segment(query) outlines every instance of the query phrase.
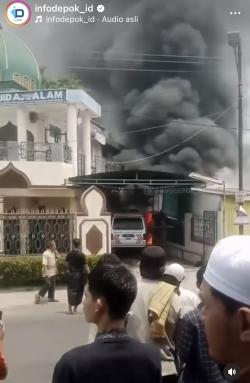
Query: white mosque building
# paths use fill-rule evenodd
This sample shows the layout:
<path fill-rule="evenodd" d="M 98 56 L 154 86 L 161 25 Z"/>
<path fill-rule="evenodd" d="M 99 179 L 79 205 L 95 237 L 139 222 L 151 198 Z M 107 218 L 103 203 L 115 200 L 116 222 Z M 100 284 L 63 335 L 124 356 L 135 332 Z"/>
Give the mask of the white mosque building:
<path fill-rule="evenodd" d="M 66 180 L 77 175 L 89 175 L 94 172 L 102 172 L 102 149 L 106 141 L 104 131 L 95 124 L 92 120 L 101 117 L 101 106 L 82 89 L 69 89 L 43 90 L 39 66 L 30 48 L 14 34 L 0 28 L 0 253 L 13 254 L 19 254 L 38 253 L 43 250 L 45 239 L 54 238 L 63 252 L 67 251 L 70 245 L 69 227 L 73 225 L 70 219 L 70 214 L 79 211 L 79 197 L 80 191 L 66 187 Z"/>

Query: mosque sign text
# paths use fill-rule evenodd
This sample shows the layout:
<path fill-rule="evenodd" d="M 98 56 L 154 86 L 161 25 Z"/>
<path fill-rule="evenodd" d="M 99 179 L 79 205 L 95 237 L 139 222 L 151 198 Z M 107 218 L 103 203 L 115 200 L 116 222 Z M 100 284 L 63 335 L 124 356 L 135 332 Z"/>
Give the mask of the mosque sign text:
<path fill-rule="evenodd" d="M 66 90 L 42 90 L 42 91 L 20 92 L 8 92 L 0 93 L 0 105 L 3 104 L 7 104 L 28 103 L 33 103 L 56 102 L 60 102 L 66 101 Z"/>

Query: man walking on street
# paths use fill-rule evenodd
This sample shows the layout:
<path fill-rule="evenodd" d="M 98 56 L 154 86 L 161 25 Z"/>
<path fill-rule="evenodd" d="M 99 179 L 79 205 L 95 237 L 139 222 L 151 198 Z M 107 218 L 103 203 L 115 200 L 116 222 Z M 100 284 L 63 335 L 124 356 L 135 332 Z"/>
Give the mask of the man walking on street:
<path fill-rule="evenodd" d="M 47 250 L 43 253 L 42 264 L 42 274 L 45 281 L 44 285 L 39 292 L 35 296 L 35 304 L 39 304 L 40 302 L 40 298 L 45 296 L 48 291 L 48 301 L 51 302 L 58 302 L 55 298 L 55 283 L 57 272 L 57 268 L 56 264 L 57 258 L 57 254 L 55 241 L 51 241 L 48 243 Z"/>

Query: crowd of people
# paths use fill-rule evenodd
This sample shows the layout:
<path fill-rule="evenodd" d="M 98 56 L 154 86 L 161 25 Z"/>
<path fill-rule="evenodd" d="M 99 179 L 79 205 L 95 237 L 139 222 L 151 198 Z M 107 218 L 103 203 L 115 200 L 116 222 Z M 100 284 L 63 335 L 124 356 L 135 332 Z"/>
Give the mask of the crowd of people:
<path fill-rule="evenodd" d="M 97 382 L 106 376 L 110 382 L 117 380 L 118 375 L 120 382 L 139 382 L 221 383 L 228 381 L 223 376 L 223 367 L 229 363 L 238 363 L 243 374 L 239 381 L 246 382 L 249 377 L 248 365 L 242 366 L 238 353 L 229 352 L 232 342 L 245 352 L 249 349 L 250 316 L 249 302 L 250 284 L 248 277 L 250 263 L 247 253 L 250 240 L 249 236 L 227 237 L 217 244 L 212 253 L 207 267 L 203 266 L 197 271 L 197 286 L 200 290 L 201 302 L 196 294 L 180 286 L 186 275 L 182 265 L 175 263 L 166 266 L 166 255 L 164 250 L 157 246 L 148 246 L 143 252 L 140 262 L 141 280 L 137 283 L 135 278 L 118 257 L 112 254 L 105 255 L 93 270 L 89 273 L 85 256 L 80 252 L 80 240 L 74 240 L 74 248 L 66 257 L 68 268 L 66 275 L 68 294 L 69 314 L 76 313 L 78 305 L 82 303 L 83 293 L 85 287 L 84 311 L 87 322 L 91 323 L 88 345 L 83 346 L 64 355 L 57 365 L 54 372 L 53 383 L 89 381 Z M 36 304 L 48 291 L 49 301 L 55 301 L 54 292 L 56 269 L 56 257 L 55 244 L 52 240 L 43 256 L 43 274 L 45 278 L 45 284 L 36 297 Z M 250 362 L 246 357 L 250 369 Z M 95 364 L 95 371 L 91 370 Z"/>
<path fill-rule="evenodd" d="M 86 259 L 80 250 L 80 241 L 74 240 L 74 249 L 65 258 L 68 265 L 66 276 L 68 292 L 69 314 L 74 314 L 82 300 L 86 321 L 91 324 L 88 344 L 74 349 L 63 355 L 56 365 L 53 374 L 53 383 L 93 383 L 97 382 L 144 383 L 172 382 L 187 383 L 224 383 L 228 381 L 223 372 L 226 366 L 233 364 L 239 367 L 240 374 L 236 378 L 238 383 L 250 383 L 250 377 L 250 236 L 234 236 L 225 238 L 218 242 L 211 253 L 207 265 L 201 267 L 197 272 L 197 286 L 200 291 L 199 296 L 181 286 L 186 274 L 183 266 L 177 263 L 166 265 L 166 255 L 164 250 L 157 246 L 150 246 L 144 249 L 140 262 L 140 271 L 141 277 L 138 282 L 132 273 L 115 254 L 104 255 L 92 270 L 88 270 Z M 35 298 L 36 304 L 48 292 L 49 300 L 55 302 L 56 253 L 55 244 L 52 240 L 43 256 L 43 275 L 46 282 Z M 8 373 L 1 344 L 4 332 L 2 328 L 0 343 L 0 379 L 4 379 Z"/>

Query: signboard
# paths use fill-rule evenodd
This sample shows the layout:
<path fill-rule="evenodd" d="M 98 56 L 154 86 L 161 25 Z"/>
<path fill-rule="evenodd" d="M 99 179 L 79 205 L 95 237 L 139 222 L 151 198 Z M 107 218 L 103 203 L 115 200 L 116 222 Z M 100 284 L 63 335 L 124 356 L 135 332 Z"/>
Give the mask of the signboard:
<path fill-rule="evenodd" d="M 249 217 L 247 216 L 236 216 L 234 223 L 234 225 L 248 225 L 249 223 Z"/>
<path fill-rule="evenodd" d="M 236 217 L 234 223 L 236 225 L 245 225 L 249 224 L 249 217 L 247 213 L 243 207 L 241 206 L 238 208 L 236 208 Z"/>
<path fill-rule="evenodd" d="M 58 89 L 60 90 L 46 90 L 13 92 L 6 92 L 0 93 L 0 106 L 2 105 L 6 105 L 34 103 L 40 103 L 61 102 L 65 102 L 66 100 L 66 90 Z"/>

